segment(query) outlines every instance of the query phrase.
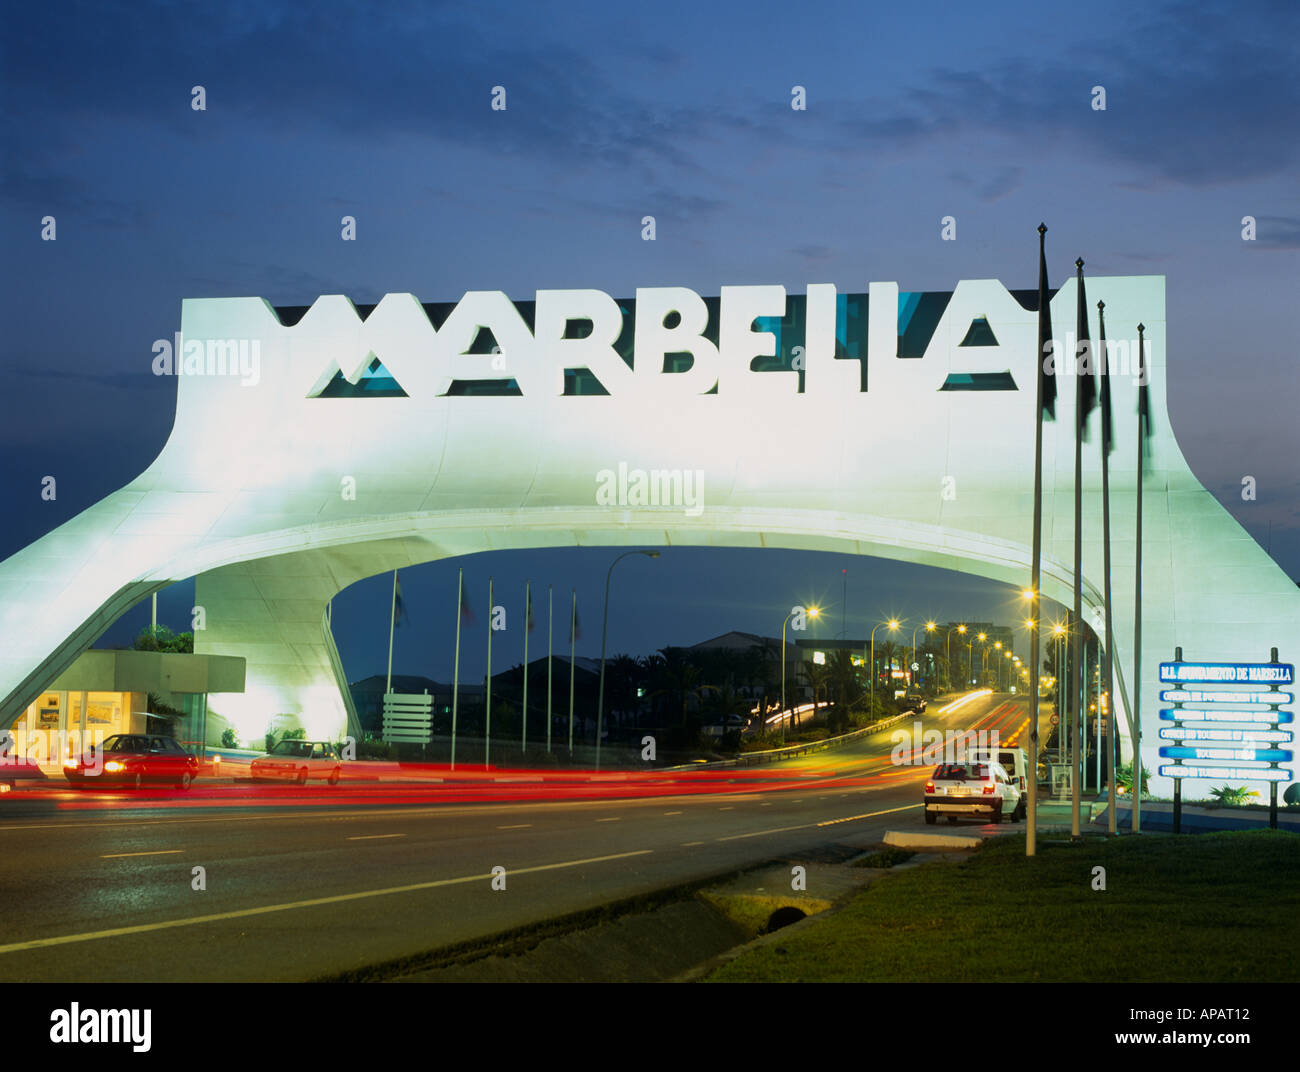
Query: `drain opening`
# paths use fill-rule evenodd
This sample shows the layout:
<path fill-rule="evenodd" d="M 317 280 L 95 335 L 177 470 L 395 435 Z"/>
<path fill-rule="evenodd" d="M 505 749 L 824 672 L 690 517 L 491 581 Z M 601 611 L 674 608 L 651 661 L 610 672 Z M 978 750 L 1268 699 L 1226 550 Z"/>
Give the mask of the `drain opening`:
<path fill-rule="evenodd" d="M 797 922 L 807 917 L 806 913 L 798 908 L 790 906 L 786 906 L 776 910 L 769 919 L 764 933 L 771 933 Z"/>

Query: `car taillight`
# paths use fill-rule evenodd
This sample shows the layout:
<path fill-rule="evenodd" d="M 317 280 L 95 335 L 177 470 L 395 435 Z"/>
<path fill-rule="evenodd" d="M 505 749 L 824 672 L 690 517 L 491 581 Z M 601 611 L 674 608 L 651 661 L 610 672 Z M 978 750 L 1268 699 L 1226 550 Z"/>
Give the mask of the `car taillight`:
<path fill-rule="evenodd" d="M 995 791 L 995 785 L 991 784 L 986 784 L 983 788 L 983 793 L 986 795 L 992 795 Z"/>
<path fill-rule="evenodd" d="M 934 782 L 927 782 L 925 786 L 925 792 L 928 794 L 933 794 L 935 790 Z"/>

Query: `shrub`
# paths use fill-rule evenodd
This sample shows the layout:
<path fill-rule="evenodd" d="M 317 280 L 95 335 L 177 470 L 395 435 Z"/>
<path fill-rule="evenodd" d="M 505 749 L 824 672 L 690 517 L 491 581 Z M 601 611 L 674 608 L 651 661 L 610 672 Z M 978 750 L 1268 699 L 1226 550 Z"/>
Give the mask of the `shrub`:
<path fill-rule="evenodd" d="M 228 727 L 223 732 L 221 736 L 221 745 L 226 748 L 233 749 L 238 747 L 238 738 L 234 729 Z"/>
<path fill-rule="evenodd" d="M 1259 796 L 1258 792 L 1245 786 L 1235 787 L 1224 786 L 1211 789 L 1210 795 L 1219 805 L 1228 806 L 1240 806 L 1246 804 L 1250 798 Z"/>

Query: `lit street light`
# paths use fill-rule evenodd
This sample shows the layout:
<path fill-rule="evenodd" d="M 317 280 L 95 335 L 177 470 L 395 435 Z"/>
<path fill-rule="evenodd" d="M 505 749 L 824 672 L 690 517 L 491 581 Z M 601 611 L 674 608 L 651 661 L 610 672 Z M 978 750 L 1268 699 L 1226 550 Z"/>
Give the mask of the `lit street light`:
<path fill-rule="evenodd" d="M 870 657 L 871 689 L 871 717 L 875 718 L 874 699 L 874 686 L 876 676 L 874 658 L 874 631 L 882 625 L 887 625 L 890 631 L 895 631 L 900 627 L 900 622 L 896 619 L 891 619 L 886 623 L 879 623 L 873 627 L 870 636 L 870 649 L 871 653 Z"/>
<path fill-rule="evenodd" d="M 799 608 L 791 608 L 790 613 L 786 616 L 782 626 L 781 643 L 782 680 L 781 691 L 782 731 L 782 743 L 785 744 L 785 728 L 787 719 L 786 712 L 786 664 L 785 641 L 786 628 L 791 618 Z M 806 609 L 808 617 L 816 619 L 820 612 L 817 607 L 811 607 Z M 814 713 L 815 711 L 815 694 L 814 696 Z"/>
<path fill-rule="evenodd" d="M 915 687 L 915 681 L 911 674 L 916 673 L 910 667 L 916 664 L 916 634 L 921 628 L 920 624 L 913 630 L 912 639 L 912 655 L 908 669 L 908 680 L 910 686 Z M 936 623 L 932 621 L 927 621 L 924 627 L 927 632 L 932 632 L 936 627 Z"/>

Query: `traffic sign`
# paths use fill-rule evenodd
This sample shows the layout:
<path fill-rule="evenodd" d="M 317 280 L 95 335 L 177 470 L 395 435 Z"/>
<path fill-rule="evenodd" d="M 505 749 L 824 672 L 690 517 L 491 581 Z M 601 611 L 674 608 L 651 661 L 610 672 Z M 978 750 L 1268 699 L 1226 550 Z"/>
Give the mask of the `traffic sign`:
<path fill-rule="evenodd" d="M 1050 716 L 1050 724 L 1054 726 L 1058 725 L 1060 721 L 1059 715 L 1055 714 Z"/>

